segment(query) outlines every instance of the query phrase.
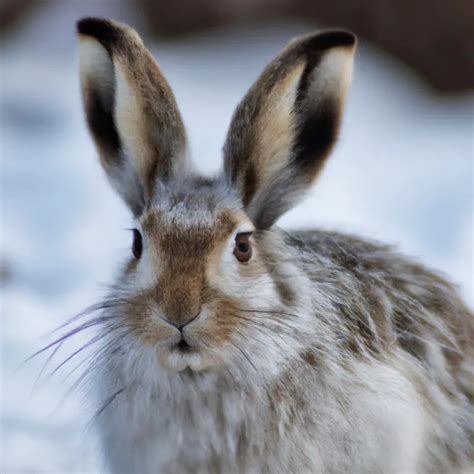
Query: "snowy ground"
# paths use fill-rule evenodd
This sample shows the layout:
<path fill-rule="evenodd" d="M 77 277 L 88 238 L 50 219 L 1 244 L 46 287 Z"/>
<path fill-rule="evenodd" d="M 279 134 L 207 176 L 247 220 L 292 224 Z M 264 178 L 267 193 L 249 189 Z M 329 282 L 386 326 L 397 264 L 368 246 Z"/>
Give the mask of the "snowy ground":
<path fill-rule="evenodd" d="M 1 298 L 1 472 L 97 472 L 100 468 L 92 431 L 83 431 L 87 417 L 77 395 L 65 396 L 65 369 L 32 388 L 44 358 L 18 368 L 23 360 L 51 338 L 47 333 L 71 315 L 98 299 L 104 284 L 112 278 L 116 262 L 129 251 L 128 215 L 121 203 L 105 183 L 84 125 L 79 95 L 73 21 L 83 14 L 98 13 L 126 19 L 128 13 L 116 2 L 106 3 L 100 8 L 92 2 L 75 3 L 70 0 L 37 15 L 3 47 L 1 58 L 1 155 L 2 223 L 1 262 L 4 283 Z M 403 250 L 451 276 L 472 306 L 473 140 L 473 96 L 441 99 L 433 96 L 404 67 L 362 43 L 357 54 L 355 74 L 339 146 L 310 197 L 279 222 L 285 228 L 317 226 L 351 231 L 394 243 Z M 181 41 L 154 43 L 152 48 L 177 95 L 188 129 L 193 157 L 201 170 L 211 174 L 220 166 L 220 151 L 233 107 L 268 60 L 294 35 L 312 27 L 282 23 L 231 29 Z M 72 350 L 71 345 L 62 354 L 64 359 Z"/>

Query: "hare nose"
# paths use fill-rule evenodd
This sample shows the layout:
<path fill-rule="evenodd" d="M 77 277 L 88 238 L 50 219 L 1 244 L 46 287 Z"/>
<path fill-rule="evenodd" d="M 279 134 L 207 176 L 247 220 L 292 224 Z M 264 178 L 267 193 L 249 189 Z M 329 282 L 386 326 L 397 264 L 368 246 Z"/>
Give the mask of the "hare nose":
<path fill-rule="evenodd" d="M 184 321 L 180 318 L 179 324 L 177 321 L 173 321 L 167 318 L 163 315 L 159 316 L 162 321 L 174 327 L 180 331 L 182 331 L 184 328 L 186 326 L 197 319 L 200 315 L 201 311 L 199 311 L 196 315 L 192 316 Z"/>

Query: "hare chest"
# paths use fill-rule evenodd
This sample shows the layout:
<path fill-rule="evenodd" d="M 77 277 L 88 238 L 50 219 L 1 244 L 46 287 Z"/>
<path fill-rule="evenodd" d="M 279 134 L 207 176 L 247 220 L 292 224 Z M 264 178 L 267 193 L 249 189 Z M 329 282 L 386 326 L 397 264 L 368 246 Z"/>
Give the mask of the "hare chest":
<path fill-rule="evenodd" d="M 223 394 L 216 387 L 215 391 L 186 390 L 181 392 L 154 395 L 138 390 L 126 395 L 116 402 L 108 414 L 99 421 L 106 463 L 112 472 L 149 473 L 213 473 L 254 472 L 259 470 L 265 437 L 264 414 L 256 410 L 258 404 L 238 392 L 231 392 Z"/>
<path fill-rule="evenodd" d="M 264 393 L 221 389 L 217 386 L 200 389 L 196 387 L 155 394 L 137 389 L 117 399 L 106 416 L 101 417 L 100 424 L 106 460 L 112 472 L 168 473 L 305 472 L 416 473 L 423 444 L 425 419 L 410 384 L 397 373 L 385 368 L 366 367 L 364 376 L 372 378 L 371 388 L 348 380 L 343 394 L 326 384 L 318 386 L 318 382 L 308 377 L 306 387 L 299 387 L 300 399 L 266 399 Z"/>

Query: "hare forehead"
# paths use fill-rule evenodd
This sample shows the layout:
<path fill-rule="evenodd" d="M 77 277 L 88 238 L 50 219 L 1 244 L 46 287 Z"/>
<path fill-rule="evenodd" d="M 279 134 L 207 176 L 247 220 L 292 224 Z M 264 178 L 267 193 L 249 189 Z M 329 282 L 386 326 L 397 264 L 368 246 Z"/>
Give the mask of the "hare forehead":
<path fill-rule="evenodd" d="M 227 187 L 221 180 L 212 180 L 200 177 L 184 177 L 186 178 L 173 180 L 167 183 L 159 182 L 155 190 L 153 200 L 149 203 L 140 219 L 141 223 L 146 226 L 148 222 L 155 225 L 159 219 L 161 225 L 166 225 L 184 228 L 194 228 L 199 227 L 214 228 L 216 224 L 229 219 L 232 215 L 237 213 L 244 214 L 241 209 L 241 205 L 235 197 L 232 190 Z"/>
<path fill-rule="evenodd" d="M 231 234 L 249 220 L 245 213 L 223 194 L 219 194 L 211 189 L 193 189 L 192 183 L 187 186 L 183 186 L 159 192 L 154 202 L 140 218 L 140 224 L 148 239 L 164 253 L 174 253 L 178 249 L 183 249 L 187 254 L 194 253 L 203 255 L 228 239 Z"/>
<path fill-rule="evenodd" d="M 173 252 L 180 248 L 187 249 L 201 254 L 227 239 L 239 225 L 243 218 L 238 212 L 232 209 L 224 209 L 214 213 L 209 211 L 190 209 L 183 205 L 179 205 L 171 210 L 165 210 L 161 208 L 155 208 L 149 212 L 141 220 L 141 226 L 148 239 L 163 251 Z"/>

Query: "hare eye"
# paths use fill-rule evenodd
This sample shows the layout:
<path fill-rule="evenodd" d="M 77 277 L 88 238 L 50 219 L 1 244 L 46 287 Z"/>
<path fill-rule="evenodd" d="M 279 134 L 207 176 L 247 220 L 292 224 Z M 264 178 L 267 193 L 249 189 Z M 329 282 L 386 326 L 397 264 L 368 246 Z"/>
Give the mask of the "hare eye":
<path fill-rule="evenodd" d="M 137 229 L 133 229 L 133 237 L 132 252 L 135 258 L 139 259 L 141 255 L 143 250 L 143 246 L 142 237 L 140 233 Z"/>
<path fill-rule="evenodd" d="M 235 242 L 234 250 L 233 252 L 238 261 L 244 263 L 249 261 L 252 255 L 252 248 L 251 244 L 249 240 L 252 232 L 247 232 L 245 233 L 240 233 L 236 235 Z"/>

